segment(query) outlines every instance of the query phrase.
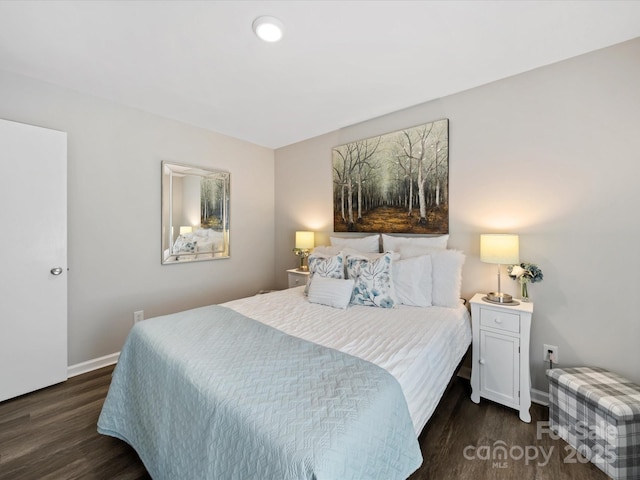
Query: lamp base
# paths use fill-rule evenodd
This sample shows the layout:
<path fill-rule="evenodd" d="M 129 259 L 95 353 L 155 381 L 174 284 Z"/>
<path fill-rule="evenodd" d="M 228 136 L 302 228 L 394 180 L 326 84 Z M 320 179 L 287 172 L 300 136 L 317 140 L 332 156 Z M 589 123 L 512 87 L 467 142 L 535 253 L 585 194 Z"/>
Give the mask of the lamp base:
<path fill-rule="evenodd" d="M 308 272 L 309 270 L 308 266 L 306 265 L 301 265 L 295 270 L 303 272 Z"/>
<path fill-rule="evenodd" d="M 482 297 L 482 300 L 486 302 L 498 305 L 509 306 L 515 306 L 520 305 L 520 302 L 513 300 L 510 302 L 498 301 L 490 300 L 487 296 L 483 296 L 485 297 Z"/>
<path fill-rule="evenodd" d="M 486 296 L 489 301 L 497 303 L 511 303 L 513 300 L 512 296 L 508 294 L 500 292 L 496 293 L 497 292 L 489 292 Z"/>

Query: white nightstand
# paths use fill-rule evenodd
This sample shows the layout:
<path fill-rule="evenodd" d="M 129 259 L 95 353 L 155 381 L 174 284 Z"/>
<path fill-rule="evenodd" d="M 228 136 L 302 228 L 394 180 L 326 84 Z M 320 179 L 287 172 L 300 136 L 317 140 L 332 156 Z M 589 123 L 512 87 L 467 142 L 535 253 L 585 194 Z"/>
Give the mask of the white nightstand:
<path fill-rule="evenodd" d="M 471 300 L 473 342 L 471 383 L 472 391 L 471 398 L 473 402 L 480 403 L 480 396 L 518 410 L 520 419 L 527 423 L 531 421 L 529 410 L 531 405 L 529 351 L 531 317 L 533 310 L 533 303 L 523 302 L 515 306 L 500 305 L 482 300 L 485 294 L 476 294 Z"/>
<path fill-rule="evenodd" d="M 300 271 L 296 269 L 291 269 L 287 270 L 288 278 L 288 288 L 291 288 L 299 286 L 306 285 L 307 281 L 309 277 L 309 271 Z"/>

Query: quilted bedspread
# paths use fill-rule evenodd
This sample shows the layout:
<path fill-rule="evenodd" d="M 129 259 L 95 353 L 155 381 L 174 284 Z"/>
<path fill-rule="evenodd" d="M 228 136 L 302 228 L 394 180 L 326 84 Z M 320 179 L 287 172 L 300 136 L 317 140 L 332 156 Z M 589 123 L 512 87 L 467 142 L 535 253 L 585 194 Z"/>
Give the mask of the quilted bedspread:
<path fill-rule="evenodd" d="M 362 359 L 291 336 L 224 307 L 214 305 L 136 323 L 123 348 L 98 423 L 98 432 L 122 439 L 134 447 L 153 479 L 285 480 L 290 479 L 342 480 L 351 479 L 404 479 L 420 466 L 422 458 L 402 391 L 395 378 L 383 369 Z"/>

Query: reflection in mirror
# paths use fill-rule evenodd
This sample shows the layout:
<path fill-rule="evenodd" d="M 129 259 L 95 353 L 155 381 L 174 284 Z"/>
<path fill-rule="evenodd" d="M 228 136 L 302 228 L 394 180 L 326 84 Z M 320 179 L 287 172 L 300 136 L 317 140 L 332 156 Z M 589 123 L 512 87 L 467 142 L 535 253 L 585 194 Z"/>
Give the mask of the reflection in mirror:
<path fill-rule="evenodd" d="M 229 208 L 230 172 L 183 165 L 162 161 L 162 264 L 169 264 L 229 258 Z"/>

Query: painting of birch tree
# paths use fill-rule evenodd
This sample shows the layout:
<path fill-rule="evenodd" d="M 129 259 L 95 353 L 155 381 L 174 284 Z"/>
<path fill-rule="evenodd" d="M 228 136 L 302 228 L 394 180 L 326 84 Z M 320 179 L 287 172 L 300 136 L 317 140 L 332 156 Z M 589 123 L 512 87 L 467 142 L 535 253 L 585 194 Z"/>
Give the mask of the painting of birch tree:
<path fill-rule="evenodd" d="M 448 119 L 442 119 L 434 122 L 338 146 L 332 150 L 334 218 L 334 232 L 366 232 L 432 234 L 448 234 L 448 194 L 449 190 Z"/>
<path fill-rule="evenodd" d="M 227 210 L 228 200 L 228 173 L 225 172 L 221 174 L 215 174 L 202 177 L 200 187 L 201 196 L 200 207 L 200 215 L 202 228 L 210 228 L 216 231 L 222 231 L 228 229 L 228 214 Z"/>

